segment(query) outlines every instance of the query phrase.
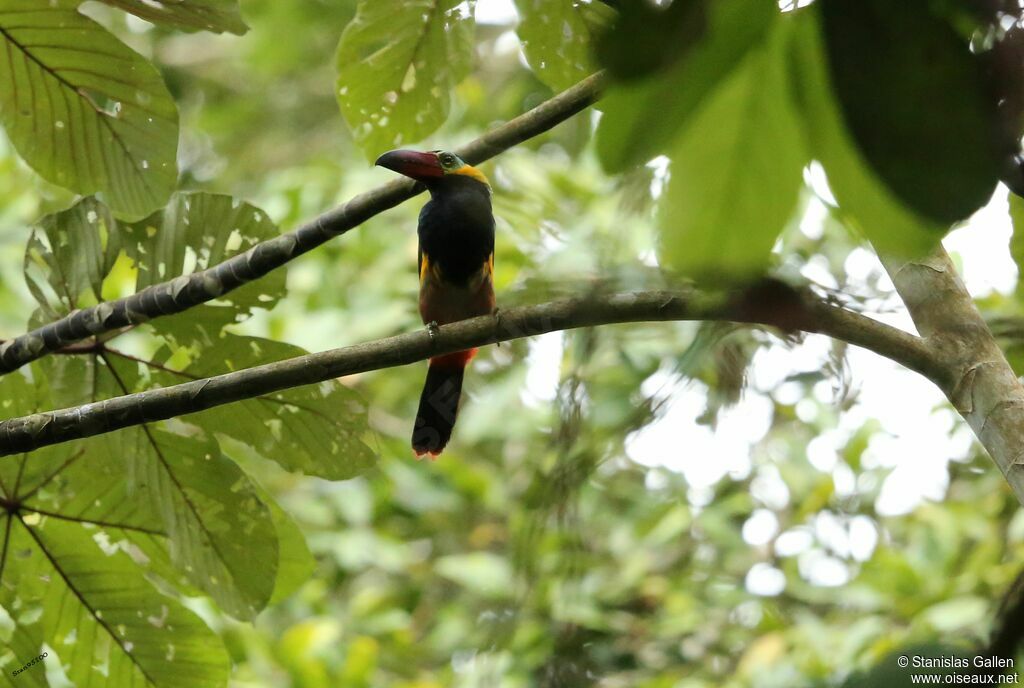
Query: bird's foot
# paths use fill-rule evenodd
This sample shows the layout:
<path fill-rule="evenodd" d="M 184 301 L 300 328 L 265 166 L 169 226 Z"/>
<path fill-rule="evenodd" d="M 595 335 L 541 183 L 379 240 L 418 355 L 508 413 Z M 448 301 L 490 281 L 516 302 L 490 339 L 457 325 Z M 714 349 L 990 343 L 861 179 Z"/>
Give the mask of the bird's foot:
<path fill-rule="evenodd" d="M 432 341 L 437 337 L 439 330 L 439 324 L 435 321 L 431 321 L 426 324 L 427 333 Z"/>

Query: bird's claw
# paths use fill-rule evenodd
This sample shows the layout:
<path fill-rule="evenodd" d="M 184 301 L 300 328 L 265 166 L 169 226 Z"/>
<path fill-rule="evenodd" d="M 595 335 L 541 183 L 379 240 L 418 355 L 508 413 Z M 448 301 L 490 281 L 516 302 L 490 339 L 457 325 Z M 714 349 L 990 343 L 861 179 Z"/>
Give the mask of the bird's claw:
<path fill-rule="evenodd" d="M 435 321 L 430 321 L 426 326 L 427 332 L 429 336 L 432 341 L 437 337 L 439 330 L 439 324 Z"/>

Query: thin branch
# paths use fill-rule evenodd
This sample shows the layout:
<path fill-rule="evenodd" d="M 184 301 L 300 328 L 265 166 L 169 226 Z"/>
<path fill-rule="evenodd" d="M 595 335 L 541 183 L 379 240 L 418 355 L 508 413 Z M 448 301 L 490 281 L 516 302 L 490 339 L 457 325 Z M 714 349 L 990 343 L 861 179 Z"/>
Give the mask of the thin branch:
<path fill-rule="evenodd" d="M 418 331 L 353 346 L 310 354 L 212 377 L 65 409 L 0 421 L 0 456 L 11 454 L 195 412 L 291 388 L 354 374 L 413 363 L 433 356 L 559 330 L 629 322 L 688 320 L 722 320 L 769 325 L 822 333 L 873 350 L 925 375 L 932 373 L 931 352 L 924 340 L 892 327 L 825 302 L 808 292 L 794 292 L 802 302 L 800 319 L 794 326 L 792 312 L 781 319 L 773 309 L 755 308 L 747 290 L 742 298 L 689 292 L 657 291 L 590 295 L 501 311 L 497 316 L 483 316 L 441 327 L 435 334 Z"/>
<path fill-rule="evenodd" d="M 79 310 L 61 319 L 4 342 L 0 347 L 0 374 L 12 371 L 49 353 L 64 349 L 84 339 L 130 326 L 164 315 L 179 313 L 197 305 L 216 299 L 284 265 L 295 258 L 356 227 L 372 217 L 420 193 L 424 188 L 407 180 L 396 180 L 365 193 L 287 233 L 261 243 L 210 268 L 154 285 L 130 296 Z M 598 73 L 456 150 L 460 157 L 474 165 L 484 161 L 555 126 L 588 107 L 598 99 L 605 80 L 602 73 Z"/>

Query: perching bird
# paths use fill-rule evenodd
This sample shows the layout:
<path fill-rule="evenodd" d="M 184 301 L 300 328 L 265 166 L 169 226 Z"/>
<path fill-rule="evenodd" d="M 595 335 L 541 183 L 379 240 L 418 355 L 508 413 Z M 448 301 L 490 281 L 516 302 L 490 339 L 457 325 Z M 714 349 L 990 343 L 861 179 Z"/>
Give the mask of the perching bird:
<path fill-rule="evenodd" d="M 495 222 L 492 214 L 490 185 L 484 175 L 452 153 L 441 151 L 422 152 L 395 150 L 381 155 L 375 163 L 423 183 L 432 196 L 420 212 L 418 225 L 420 294 L 419 311 L 428 328 L 495 312 L 493 282 Z M 476 348 L 431 358 L 412 435 L 412 447 L 418 458 L 424 455 L 436 458 L 449 442 L 457 415 L 465 367 L 476 353 Z"/>

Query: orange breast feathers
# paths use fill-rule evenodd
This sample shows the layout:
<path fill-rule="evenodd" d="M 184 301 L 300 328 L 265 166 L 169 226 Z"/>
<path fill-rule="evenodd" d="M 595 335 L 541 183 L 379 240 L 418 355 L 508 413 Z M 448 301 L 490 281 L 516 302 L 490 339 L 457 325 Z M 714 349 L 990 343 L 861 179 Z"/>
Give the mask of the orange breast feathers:
<path fill-rule="evenodd" d="M 479 272 L 471 277 L 465 284 L 455 284 L 444 279 L 439 270 L 424 253 L 421 257 L 419 308 L 422 320 L 426 325 L 432 322 L 442 325 L 478 316 L 493 314 L 495 306 L 495 298 L 493 286 L 493 253 L 487 262 L 482 265 Z"/>

